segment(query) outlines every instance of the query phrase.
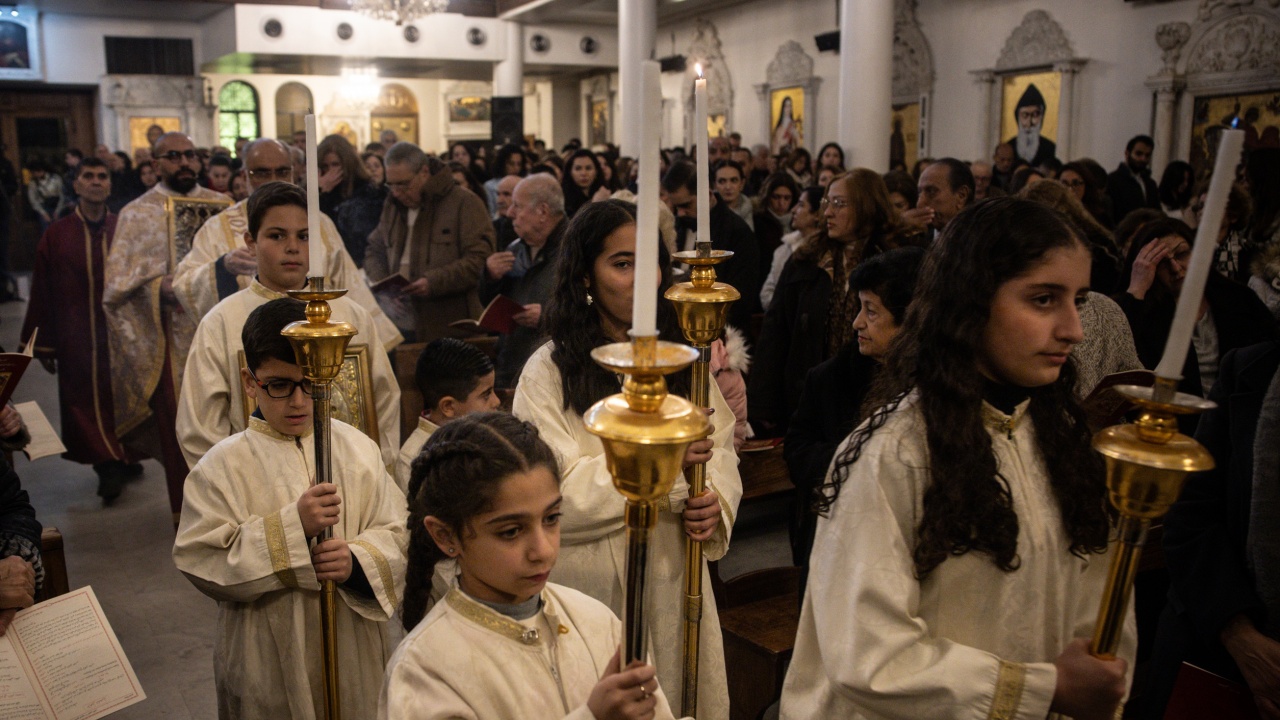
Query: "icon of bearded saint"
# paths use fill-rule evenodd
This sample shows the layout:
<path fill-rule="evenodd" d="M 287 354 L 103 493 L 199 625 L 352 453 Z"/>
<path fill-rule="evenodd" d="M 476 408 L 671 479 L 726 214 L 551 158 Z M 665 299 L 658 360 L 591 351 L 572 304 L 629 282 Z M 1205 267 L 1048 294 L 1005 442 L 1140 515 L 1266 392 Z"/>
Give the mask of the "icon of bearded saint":
<path fill-rule="evenodd" d="M 1018 159 L 1032 166 L 1036 166 L 1056 156 L 1056 143 L 1041 135 L 1046 107 L 1044 97 L 1034 84 L 1029 84 L 1019 100 L 1014 110 L 1017 132 L 1015 136 L 1006 142 L 1014 148 Z"/>

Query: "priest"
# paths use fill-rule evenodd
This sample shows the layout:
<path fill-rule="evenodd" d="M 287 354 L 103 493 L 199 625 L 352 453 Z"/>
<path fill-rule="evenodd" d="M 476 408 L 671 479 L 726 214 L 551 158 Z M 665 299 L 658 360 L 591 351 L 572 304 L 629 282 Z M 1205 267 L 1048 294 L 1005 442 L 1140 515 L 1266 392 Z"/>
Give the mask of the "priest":
<path fill-rule="evenodd" d="M 240 290 L 249 287 L 257 271 L 257 264 L 244 242 L 247 220 L 246 201 L 241 201 L 205 223 L 195 237 L 191 249 L 174 272 L 174 293 L 196 324 L 221 300 Z M 364 308 L 374 319 L 385 350 L 389 351 L 403 342 L 403 338 L 378 305 L 348 253 L 332 220 L 326 214 L 319 217 L 320 237 L 311 254 L 314 263 L 313 274 L 325 275 L 329 287 L 346 288 L 349 297 Z M 295 182 L 293 167 L 288 148 L 276 139 L 262 138 L 245 145 L 243 170 L 250 192 L 272 181 Z"/>
<path fill-rule="evenodd" d="M 38 342 L 33 352 L 47 370 L 58 375 L 62 439 L 68 451 L 62 456 L 74 462 L 92 465 L 98 477 L 98 495 L 109 505 L 120 495 L 126 477 L 140 473 L 142 468 L 131 459 L 117 438 L 112 410 L 111 368 L 105 315 L 102 306 L 105 261 L 114 236 L 117 218 L 105 205 L 111 190 L 110 170 L 102 160 L 88 156 L 77 167 L 73 184 L 78 200 L 75 210 L 47 228 L 37 247 L 29 301 L 21 336 L 24 347 L 35 333 Z"/>
<path fill-rule="evenodd" d="M 110 346 L 111 381 L 116 429 L 124 443 L 163 461 L 175 525 L 182 505 L 182 487 L 188 470 L 174 431 L 182 365 L 177 359 L 185 356 L 196 322 L 177 300 L 173 290 L 173 258 L 177 255 L 166 212 L 166 198 L 177 197 L 224 201 L 226 196 L 198 185 L 197 176 L 201 162 L 189 135 L 173 131 L 158 138 L 153 154 L 160 179 L 154 187 L 122 209 L 116 227 L 116 234 L 105 264 L 103 302 Z"/>

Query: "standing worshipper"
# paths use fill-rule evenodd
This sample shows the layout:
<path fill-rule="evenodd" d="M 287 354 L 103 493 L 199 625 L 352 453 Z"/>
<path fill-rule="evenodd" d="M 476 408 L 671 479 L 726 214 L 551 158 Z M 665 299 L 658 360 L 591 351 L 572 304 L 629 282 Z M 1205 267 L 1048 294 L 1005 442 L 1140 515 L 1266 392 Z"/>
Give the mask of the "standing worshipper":
<path fill-rule="evenodd" d="M 478 318 L 482 309 L 477 292 L 486 257 L 494 250 L 494 232 L 485 201 L 456 184 L 448 168 L 409 142 L 395 144 L 386 155 L 386 184 L 392 194 L 384 206 L 379 224 L 369 238 L 364 267 L 370 281 L 377 282 L 397 272 L 411 282 L 403 291 L 411 298 L 414 311 L 416 341 L 422 342 L 463 333 L 449 324 L 462 318 Z"/>
<path fill-rule="evenodd" d="M 312 485 L 315 468 L 312 387 L 297 364 L 291 344 L 280 332 L 290 323 L 305 320 L 303 303 L 287 298 L 270 301 L 249 315 L 240 335 L 247 365 L 238 372 L 242 387 L 259 406 L 247 429 L 223 440 L 198 462 L 188 478 L 180 527 L 172 551 L 175 565 L 200 591 L 218 601 L 218 622 L 213 658 L 219 717 L 225 720 L 323 720 L 319 583 L 332 580 L 337 586 L 335 639 L 341 660 L 338 681 L 342 716 L 353 720 L 374 717 L 385 664 L 393 649 L 386 627 L 402 596 L 407 535 L 405 498 L 388 474 L 374 442 L 354 427 L 335 419 L 331 425 L 330 453 L 335 482 Z M 325 528 L 332 528 L 332 538 L 311 544 Z"/>
<path fill-rule="evenodd" d="M 191 330 L 221 300 L 249 286 L 257 272 L 257 263 L 244 241 L 248 225 L 246 201 L 241 201 L 208 220 L 196 234 L 190 251 L 176 267 L 173 283 L 174 293 L 192 319 Z M 320 238 L 311 240 L 311 274 L 325 276 L 329 287 L 346 288 L 347 297 L 362 306 L 372 316 L 385 350 L 389 351 L 401 343 L 403 338 L 375 300 L 346 249 L 334 221 L 322 213 L 319 219 Z M 295 182 L 296 178 L 288 147 L 273 138 L 262 138 L 245 145 L 243 175 L 248 182 L 250 193 L 272 181 Z M 177 362 L 185 363 L 185 353 Z"/>
<path fill-rule="evenodd" d="M 114 421 L 107 323 L 103 309 L 104 265 L 116 230 L 117 217 L 107 210 L 106 200 L 110 193 L 110 171 L 98 157 L 81 159 L 73 185 L 78 204 L 70 214 L 50 225 L 38 244 L 27 312 L 21 335 L 24 346 L 38 329 L 35 355 L 58 379 L 62 438 L 67 448 L 65 459 L 93 466 L 98 478 L 98 495 L 109 505 L 120 495 L 126 476 L 139 472 L 117 438 Z"/>
<path fill-rule="evenodd" d="M 184 310 L 173 290 L 175 238 L 170 235 L 165 199 L 175 197 L 225 201 L 225 196 L 196 184 L 200 161 L 190 136 L 174 131 L 161 136 L 155 145 L 155 156 L 161 179 L 152 189 L 123 208 L 117 221 L 115 239 L 106 260 L 103 300 L 107 322 L 112 372 L 111 381 L 117 434 L 126 445 L 134 444 L 164 465 L 171 508 L 176 524 L 182 505 L 182 488 L 188 469 L 174 431 L 178 391 L 183 377 L 181 364 L 198 320 Z"/>

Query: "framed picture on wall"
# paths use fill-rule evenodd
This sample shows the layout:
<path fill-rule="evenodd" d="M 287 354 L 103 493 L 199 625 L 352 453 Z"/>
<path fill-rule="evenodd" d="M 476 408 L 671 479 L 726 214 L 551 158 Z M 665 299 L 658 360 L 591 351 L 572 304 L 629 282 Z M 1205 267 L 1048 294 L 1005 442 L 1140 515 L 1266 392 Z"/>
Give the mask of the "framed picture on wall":
<path fill-rule="evenodd" d="M 42 52 L 40 41 L 38 15 L 36 9 L 26 6 L 16 6 L 7 10 L 0 22 L 0 80 L 43 80 L 43 69 L 41 63 Z"/>
<path fill-rule="evenodd" d="M 920 102 L 893 106 L 891 123 L 890 150 L 890 170 L 899 169 L 910 172 L 919 158 L 919 139 L 921 119 Z"/>
<path fill-rule="evenodd" d="M 770 98 L 770 120 L 771 136 L 770 145 L 771 151 L 774 155 L 804 147 L 805 89 L 797 86 L 776 89 L 772 90 Z"/>
<path fill-rule="evenodd" d="M 487 97 L 458 97 L 448 99 L 449 122 L 487 122 L 491 120 L 491 100 Z"/>
<path fill-rule="evenodd" d="M 589 146 L 604 145 L 609 142 L 609 101 L 606 97 L 602 99 L 593 99 L 590 104 L 590 129 Z"/>
<path fill-rule="evenodd" d="M 1234 125 L 1245 132 L 1245 149 L 1250 150 L 1261 147 L 1280 147 L 1280 90 L 1269 92 L 1211 97 L 1197 97 L 1194 102 L 1190 156 L 1189 161 L 1199 174 L 1212 171 L 1221 131 Z"/>
<path fill-rule="evenodd" d="M 1002 91 L 1000 125 L 1000 138 L 1013 146 L 1017 157 L 1035 167 L 1048 159 L 1056 157 L 1061 79 L 1061 73 L 1053 70 L 1044 70 L 1003 76 L 1001 80 Z"/>

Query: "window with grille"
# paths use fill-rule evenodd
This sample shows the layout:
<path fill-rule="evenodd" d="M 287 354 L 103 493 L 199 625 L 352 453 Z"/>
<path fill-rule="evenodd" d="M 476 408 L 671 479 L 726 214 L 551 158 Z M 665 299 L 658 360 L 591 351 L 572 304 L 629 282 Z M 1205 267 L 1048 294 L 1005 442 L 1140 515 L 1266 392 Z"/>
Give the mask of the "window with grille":
<path fill-rule="evenodd" d="M 259 137 L 259 105 L 257 92 L 250 84 L 240 81 L 232 81 L 223 86 L 219 93 L 219 144 L 228 148 L 234 148 L 236 139 L 240 137 L 254 139 Z"/>

